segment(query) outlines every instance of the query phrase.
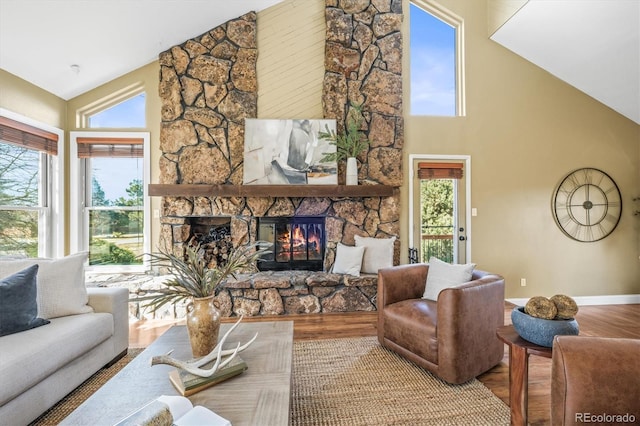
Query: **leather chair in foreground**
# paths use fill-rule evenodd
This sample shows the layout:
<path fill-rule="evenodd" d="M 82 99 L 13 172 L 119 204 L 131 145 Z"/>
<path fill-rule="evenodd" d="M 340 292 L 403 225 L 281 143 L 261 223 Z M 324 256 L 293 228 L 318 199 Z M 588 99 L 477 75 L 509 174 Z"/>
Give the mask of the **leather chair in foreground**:
<path fill-rule="evenodd" d="M 473 272 L 471 281 L 458 287 L 442 290 L 435 301 L 422 298 L 429 268 L 428 264 L 409 264 L 379 270 L 377 302 L 378 316 L 378 339 L 381 345 L 395 352 L 451 384 L 460 384 L 480 375 L 500 362 L 504 353 L 504 344 L 496 337 L 496 329 L 504 324 L 504 280 L 501 276 L 477 270 Z"/>
<path fill-rule="evenodd" d="M 578 336 L 556 336 L 553 343 L 552 366 L 551 419 L 553 425 L 602 424 L 640 424 L 640 339 L 630 339 Z"/>

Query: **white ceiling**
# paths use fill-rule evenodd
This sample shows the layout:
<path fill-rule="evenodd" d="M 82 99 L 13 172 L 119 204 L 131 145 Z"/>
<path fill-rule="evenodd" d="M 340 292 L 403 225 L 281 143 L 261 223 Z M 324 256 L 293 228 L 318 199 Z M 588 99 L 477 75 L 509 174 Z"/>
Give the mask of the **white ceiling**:
<path fill-rule="evenodd" d="M 66 100 L 74 97 L 157 59 L 159 53 L 250 11 L 259 11 L 284 0 L 0 0 L 0 68 L 34 84 Z M 640 124 L 640 0 L 530 0 L 493 35 L 492 39 L 605 104 L 621 114 Z M 77 74 L 70 65 L 80 66 Z"/>
<path fill-rule="evenodd" d="M 640 125 L 640 0 L 530 0 L 492 35 L 492 39 Z"/>
<path fill-rule="evenodd" d="M 276 0 L 0 0 L 0 68 L 52 93 L 67 100 L 158 59 L 159 53 L 251 11 L 259 11 L 282 1 Z M 77 74 L 70 65 L 80 66 Z"/>

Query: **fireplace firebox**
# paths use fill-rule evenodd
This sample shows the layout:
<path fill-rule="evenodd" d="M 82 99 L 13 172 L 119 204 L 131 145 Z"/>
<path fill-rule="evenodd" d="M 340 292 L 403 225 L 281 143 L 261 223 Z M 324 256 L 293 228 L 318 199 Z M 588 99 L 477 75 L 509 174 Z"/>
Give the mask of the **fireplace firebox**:
<path fill-rule="evenodd" d="M 272 243 L 271 252 L 264 256 L 258 264 L 258 268 L 262 271 L 269 270 L 302 270 L 321 271 L 323 267 L 325 247 L 325 217 L 307 217 L 297 216 L 295 217 L 266 217 L 258 218 L 258 225 L 257 240 Z"/>
<path fill-rule="evenodd" d="M 187 241 L 188 246 L 194 246 L 199 245 L 200 249 L 199 253 L 206 262 L 209 268 L 214 268 L 225 265 L 233 247 L 231 228 L 231 221 L 230 217 L 191 217 L 187 220 L 190 226 L 191 234 Z"/>

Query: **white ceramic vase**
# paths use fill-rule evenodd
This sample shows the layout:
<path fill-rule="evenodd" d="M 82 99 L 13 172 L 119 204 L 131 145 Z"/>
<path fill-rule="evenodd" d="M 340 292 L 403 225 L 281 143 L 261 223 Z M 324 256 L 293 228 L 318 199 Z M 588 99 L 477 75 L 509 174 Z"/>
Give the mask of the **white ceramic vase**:
<path fill-rule="evenodd" d="M 358 185 L 358 176 L 357 161 L 355 157 L 347 157 L 346 180 L 346 185 Z"/>

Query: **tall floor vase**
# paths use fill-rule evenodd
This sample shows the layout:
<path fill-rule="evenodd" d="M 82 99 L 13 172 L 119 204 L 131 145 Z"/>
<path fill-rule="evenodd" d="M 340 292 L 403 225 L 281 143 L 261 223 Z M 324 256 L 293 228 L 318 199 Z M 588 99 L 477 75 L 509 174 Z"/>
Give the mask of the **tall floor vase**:
<path fill-rule="evenodd" d="M 220 312 L 214 304 L 214 296 L 202 298 L 193 298 L 192 302 L 187 305 L 186 323 L 192 351 L 194 357 L 201 357 L 210 353 L 217 344 L 220 325 Z"/>

